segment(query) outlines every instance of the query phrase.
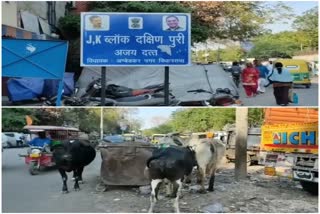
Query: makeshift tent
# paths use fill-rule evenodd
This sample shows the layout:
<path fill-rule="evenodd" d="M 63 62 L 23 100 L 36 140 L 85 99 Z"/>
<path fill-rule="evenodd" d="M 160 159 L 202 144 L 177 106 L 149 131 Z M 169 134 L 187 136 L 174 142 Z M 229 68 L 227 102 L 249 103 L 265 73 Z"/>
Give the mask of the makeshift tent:
<path fill-rule="evenodd" d="M 210 85 L 214 92 L 218 88 L 228 88 L 234 96 L 238 96 L 238 90 L 231 78 L 229 73 L 225 72 L 219 64 L 213 64 L 211 65 L 196 65 L 188 66 L 170 67 L 170 75 L 169 79 L 171 92 L 175 96 L 177 100 L 185 102 L 190 101 L 195 101 L 208 100 L 212 95 L 208 93 L 190 93 L 186 91 L 192 90 L 201 89 L 210 91 Z M 145 87 L 149 85 L 163 83 L 164 81 L 164 67 L 159 67 L 148 66 L 144 67 L 107 67 L 107 84 L 115 84 L 136 89 Z M 85 90 L 89 83 L 101 77 L 101 67 L 84 67 L 81 75 L 77 83 L 79 90 L 79 96 L 85 92 Z M 205 75 L 207 70 L 207 76 Z"/>

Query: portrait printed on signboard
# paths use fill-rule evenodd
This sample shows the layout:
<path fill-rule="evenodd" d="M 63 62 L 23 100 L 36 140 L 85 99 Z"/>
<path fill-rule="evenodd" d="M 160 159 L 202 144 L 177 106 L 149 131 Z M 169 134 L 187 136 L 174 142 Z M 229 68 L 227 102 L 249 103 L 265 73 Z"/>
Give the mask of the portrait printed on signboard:
<path fill-rule="evenodd" d="M 131 29 L 143 29 L 143 18 L 141 17 L 129 17 L 128 22 L 128 28 Z"/>
<path fill-rule="evenodd" d="M 87 17 L 86 15 L 85 26 L 85 30 L 100 31 L 105 31 L 109 30 L 110 25 L 109 22 L 109 16 L 107 15 L 88 15 Z"/>
<path fill-rule="evenodd" d="M 184 16 L 180 16 L 171 15 L 167 16 L 164 16 L 163 19 L 163 30 L 166 31 L 185 31 L 186 29 L 186 17 Z"/>

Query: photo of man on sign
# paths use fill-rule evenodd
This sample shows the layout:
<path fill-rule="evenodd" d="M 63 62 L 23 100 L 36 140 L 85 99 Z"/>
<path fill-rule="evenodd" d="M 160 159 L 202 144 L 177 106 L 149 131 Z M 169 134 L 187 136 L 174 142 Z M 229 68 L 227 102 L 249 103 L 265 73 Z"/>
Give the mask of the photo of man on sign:
<path fill-rule="evenodd" d="M 109 16 L 105 15 L 91 15 L 86 17 L 86 30 L 95 30 L 99 31 L 104 30 L 109 30 Z"/>
<path fill-rule="evenodd" d="M 163 30 L 168 31 L 185 31 L 186 27 L 186 17 L 182 16 L 179 16 L 172 15 L 168 16 L 164 16 L 163 21 Z"/>

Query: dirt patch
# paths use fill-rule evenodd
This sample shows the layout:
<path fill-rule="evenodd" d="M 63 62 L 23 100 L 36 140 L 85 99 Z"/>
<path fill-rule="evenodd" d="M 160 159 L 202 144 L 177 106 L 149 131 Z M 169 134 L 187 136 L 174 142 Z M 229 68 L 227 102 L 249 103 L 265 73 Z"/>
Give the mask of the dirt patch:
<path fill-rule="evenodd" d="M 215 187 L 215 191 L 204 194 L 196 193 L 200 186 L 196 184 L 195 176 L 190 185 L 184 185 L 182 192 L 182 197 L 180 200 L 180 211 L 189 213 L 200 212 L 228 212 L 232 213 L 237 212 L 248 213 L 273 212 L 296 213 L 314 213 L 318 212 L 318 198 L 309 194 L 303 190 L 299 183 L 285 178 L 270 177 L 263 174 L 263 166 L 250 166 L 248 169 L 248 178 L 241 182 L 234 181 L 234 164 L 226 164 L 216 176 Z M 147 187 L 143 187 L 142 193 L 138 187 L 111 187 L 105 192 L 94 192 L 95 206 L 103 212 L 147 212 L 149 205 L 149 193 Z M 173 199 L 165 197 L 165 190 L 164 185 L 160 192 L 159 199 L 154 211 L 163 213 L 174 212 L 173 205 Z"/>

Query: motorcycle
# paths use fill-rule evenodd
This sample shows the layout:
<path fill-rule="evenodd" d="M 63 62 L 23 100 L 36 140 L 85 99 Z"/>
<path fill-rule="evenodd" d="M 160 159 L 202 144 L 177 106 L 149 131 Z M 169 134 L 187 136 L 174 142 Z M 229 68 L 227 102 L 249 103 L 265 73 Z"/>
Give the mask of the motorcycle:
<path fill-rule="evenodd" d="M 29 151 L 27 155 L 20 155 L 22 154 L 18 155 L 25 158 L 25 162 L 28 166 L 29 164 L 29 173 L 32 175 L 36 175 L 40 173 L 41 168 L 46 167 L 51 167 L 55 166 L 55 162 L 54 164 L 52 153 L 48 151 L 47 147 L 38 147 L 32 146 Z"/>
<path fill-rule="evenodd" d="M 133 89 L 117 85 L 111 84 L 106 86 L 106 91 L 105 106 L 159 106 L 164 104 L 164 95 L 163 91 L 165 86 L 162 84 L 151 85 L 141 89 Z M 90 83 L 83 95 L 77 96 L 77 88 L 75 95 L 71 97 L 63 96 L 63 105 L 68 106 L 101 106 L 101 79 L 98 79 Z M 45 101 L 43 105 L 52 106 L 56 104 L 56 96 Z M 174 96 L 170 95 L 170 102 L 174 102 Z"/>
<path fill-rule="evenodd" d="M 181 102 L 177 105 L 182 106 L 238 106 L 242 105 L 241 101 L 239 99 L 238 101 L 239 96 L 233 96 L 231 93 L 230 89 L 226 88 L 225 89 L 219 88 L 217 88 L 215 92 L 213 92 L 202 89 L 190 90 L 186 92 L 191 93 L 195 93 L 193 94 L 202 93 L 208 93 L 212 95 L 209 100 L 195 101 L 185 102 Z"/>

